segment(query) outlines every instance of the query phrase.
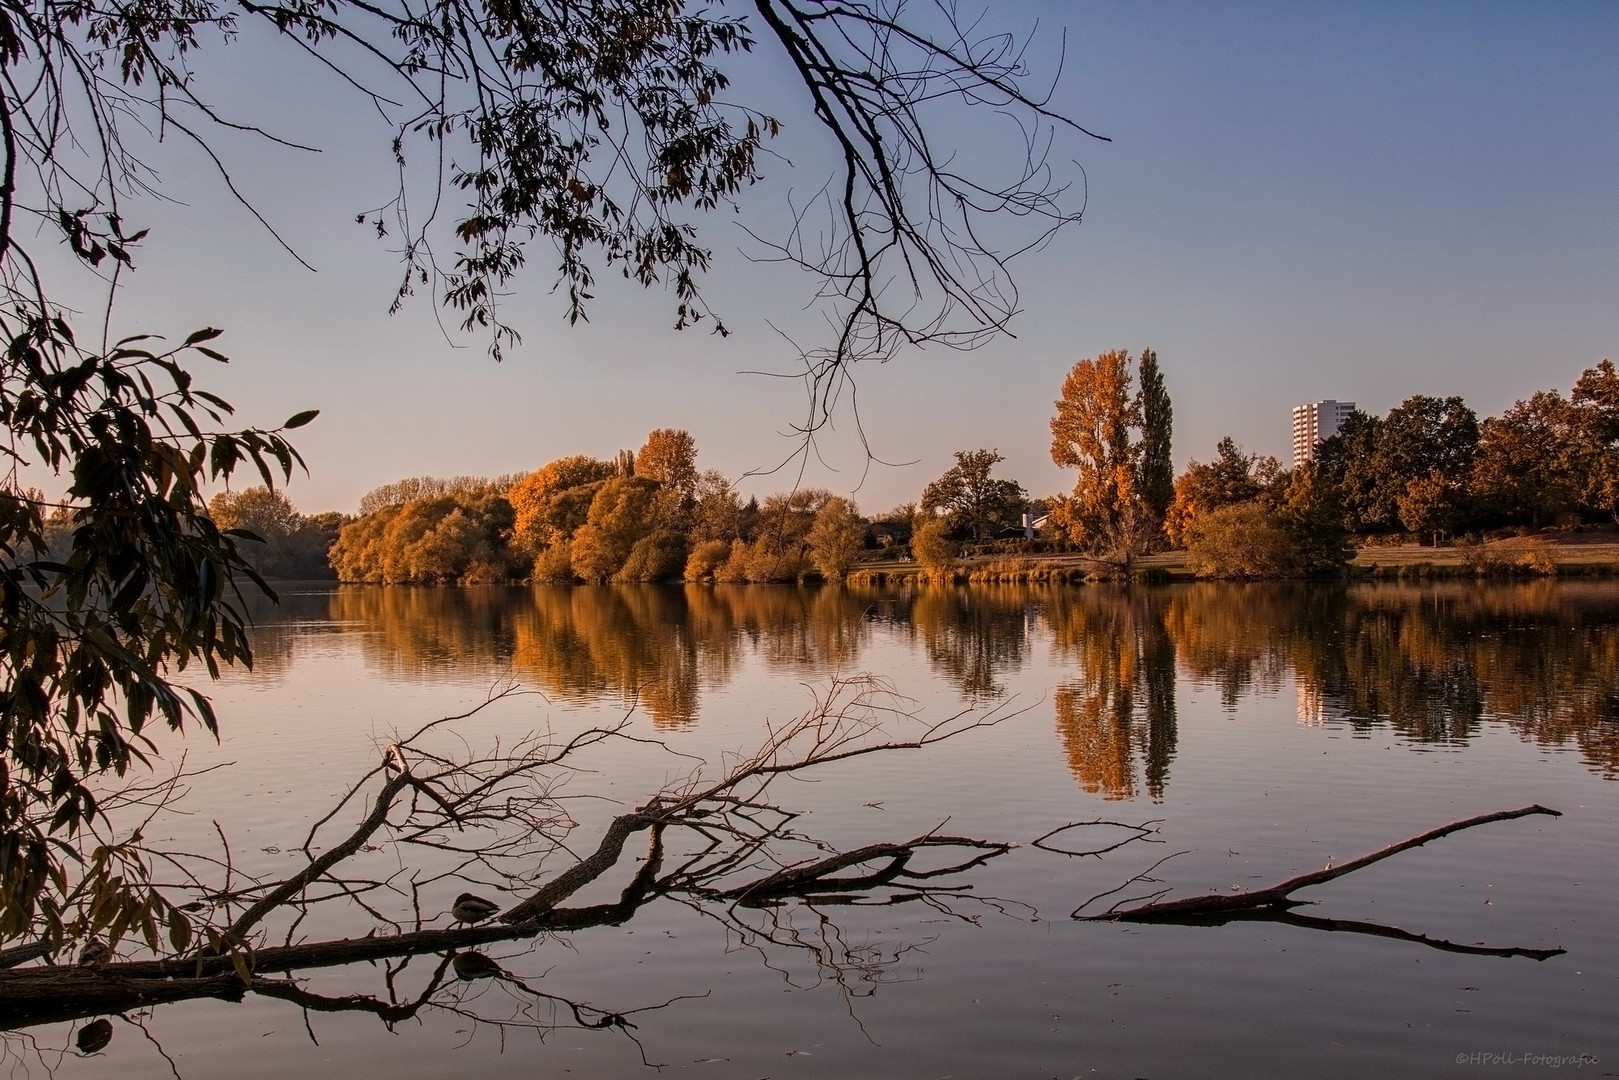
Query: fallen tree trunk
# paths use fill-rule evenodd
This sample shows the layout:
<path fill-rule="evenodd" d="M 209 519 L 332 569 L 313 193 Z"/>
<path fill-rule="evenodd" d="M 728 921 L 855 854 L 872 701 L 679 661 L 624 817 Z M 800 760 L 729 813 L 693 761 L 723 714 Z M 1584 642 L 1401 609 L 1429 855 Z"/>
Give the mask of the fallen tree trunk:
<path fill-rule="evenodd" d="M 1268 888 L 1237 894 L 1211 894 L 1162 903 L 1152 902 L 1133 908 L 1109 911 L 1094 915 L 1081 915 L 1076 911 L 1072 917 L 1086 921 L 1129 921 L 1134 922 L 1181 921 L 1197 917 L 1266 909 L 1287 909 L 1307 902 L 1291 899 L 1291 894 L 1301 889 L 1330 881 L 1402 852 L 1450 834 L 1488 823 L 1534 815 L 1561 816 L 1561 812 L 1535 804 L 1522 808 L 1481 815 L 1448 824 L 1341 864 L 1293 877 Z"/>
<path fill-rule="evenodd" d="M 36 942 L 25 945 L 11 948 L 0 949 L 0 970 L 11 968 L 50 955 L 54 950 L 50 942 Z"/>
<path fill-rule="evenodd" d="M 207 998 L 240 1001 L 247 989 L 234 970 L 196 978 L 141 978 L 77 967 L 45 967 L 15 973 L 26 977 L 0 980 L 0 1027 L 8 1031 L 21 1027 L 116 1013 L 177 1001 Z"/>
<path fill-rule="evenodd" d="M 662 877 L 664 823 L 639 811 L 616 818 L 596 854 L 576 865 L 588 867 L 588 873 L 566 873 L 535 895 L 548 903 L 572 894 L 619 863 L 626 838 L 642 828 L 650 831 L 647 856 L 616 902 L 565 908 L 546 906 L 522 922 L 501 922 L 263 947 L 232 954 L 197 953 L 170 959 L 114 962 L 100 966 L 45 965 L 0 971 L 0 1030 L 126 1011 L 140 1007 L 202 997 L 240 1000 L 247 991 L 259 992 L 265 972 L 288 973 L 431 953 L 447 956 L 487 944 L 628 922 L 647 903 L 675 892 L 692 892 L 691 887 Z M 827 888 L 874 890 L 891 886 L 896 879 L 915 881 L 962 873 L 1009 851 L 1012 844 L 928 834 L 904 844 L 876 844 L 771 875 L 727 893 L 696 890 L 707 898 L 815 896 Z M 964 861 L 934 870 L 906 871 L 905 866 L 916 849 L 936 847 L 966 848 L 974 853 Z M 831 878 L 834 871 L 878 858 L 890 859 L 894 865 L 858 878 Z M 270 980 L 271 996 L 294 996 L 283 981 Z M 355 997 L 361 1011 L 373 1011 L 370 998 Z"/>

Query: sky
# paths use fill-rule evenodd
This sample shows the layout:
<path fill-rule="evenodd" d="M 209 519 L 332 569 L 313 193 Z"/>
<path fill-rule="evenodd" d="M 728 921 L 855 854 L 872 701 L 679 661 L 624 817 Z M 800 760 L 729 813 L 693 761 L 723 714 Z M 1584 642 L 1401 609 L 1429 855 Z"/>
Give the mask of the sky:
<path fill-rule="evenodd" d="M 868 514 L 914 499 L 962 450 L 997 448 L 1007 459 L 997 470 L 1041 496 L 1072 486 L 1048 458 L 1051 406 L 1072 363 L 1108 349 L 1156 349 L 1174 403 L 1176 464 L 1209 459 L 1222 435 L 1286 461 L 1291 406 L 1333 397 L 1381 414 L 1412 394 L 1462 395 L 1483 417 L 1547 387 L 1567 390 L 1583 368 L 1619 353 L 1619 6 L 1606 3 L 1005 3 L 987 16 L 1011 31 L 1035 30 L 1031 64 L 1056 79 L 1052 107 L 1111 140 L 1063 142 L 1060 159 L 1084 169 L 1085 220 L 1014 266 L 1024 305 L 1008 336 L 967 354 L 929 348 L 856 371 L 863 444 L 851 412 L 840 413 L 807 467 L 743 480 L 743 491 L 761 494 L 804 483 L 851 495 Z M 304 269 L 227 191 L 204 157 L 174 137 L 148 152 L 171 202 L 140 202 L 127 217 L 154 230 L 121 288 L 115 330 L 175 335 L 219 325 L 231 365 L 198 375 L 252 423 L 273 424 L 307 407 L 322 413 L 296 440 L 309 466 L 288 491 L 301 510 L 354 510 L 365 491 L 404 476 L 518 473 L 573 452 L 608 457 L 662 426 L 691 431 L 702 466 L 736 477 L 780 463 L 796 445 L 783 434 L 803 412 L 795 383 L 743 372 L 791 369 L 794 352 L 778 328 L 803 338 L 818 324 L 799 277 L 752 261 L 738 221 L 721 214 L 705 226 L 718 261 L 704 288 L 733 333 L 674 332 L 671 296 L 608 283 L 587 325 L 568 326 L 545 272 L 526 274 L 504 305 L 525 341 L 497 365 L 479 340 L 445 331 L 425 297 L 389 316 L 398 258 L 354 217 L 388 199 L 396 183 L 385 126 L 352 94 L 271 40 L 250 34 L 229 48 L 197 54 L 197 87 L 223 111 L 320 149 L 315 155 L 229 132 L 213 139 L 239 190 L 314 270 Z M 785 205 L 825 179 L 824 147 L 777 57 L 764 51 L 739 72 L 741 84 L 788 124 L 767 181 L 744 195 L 749 225 L 780 226 Z M 948 116 L 941 128 L 970 155 L 995 152 L 984 132 Z"/>

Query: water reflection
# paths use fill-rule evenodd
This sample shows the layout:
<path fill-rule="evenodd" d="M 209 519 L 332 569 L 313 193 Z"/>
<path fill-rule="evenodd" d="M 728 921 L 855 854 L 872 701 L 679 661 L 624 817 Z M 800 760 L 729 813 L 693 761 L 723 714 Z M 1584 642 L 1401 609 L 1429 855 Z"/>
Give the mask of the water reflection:
<path fill-rule="evenodd" d="M 1000 697 L 1005 693 L 1002 677 L 1020 670 L 1027 655 L 1031 617 L 1038 603 L 1037 592 L 1026 587 L 991 585 L 966 587 L 932 586 L 915 593 L 909 609 L 909 627 L 920 641 L 934 670 L 969 701 L 975 703 Z"/>
<path fill-rule="evenodd" d="M 1354 590 L 1332 623 L 1305 626 L 1291 639 L 1290 662 L 1302 687 L 1312 688 L 1335 713 L 1334 720 L 1362 729 L 1385 724 L 1413 741 L 1459 745 L 1468 741 L 1486 721 L 1504 723 L 1523 738 L 1546 747 L 1576 744 L 1584 760 L 1608 779 L 1619 778 L 1619 593 L 1607 585 L 1559 585 L 1543 582 L 1511 587 L 1402 588 L 1385 586 Z M 1338 637 L 1331 647 L 1310 646 L 1324 634 Z"/>
<path fill-rule="evenodd" d="M 1520 585 L 1380 586 L 1332 589 L 1297 586 L 1205 585 L 1159 590 L 1086 590 L 1048 605 L 1052 644 L 1077 672 L 1054 693 L 1058 728 L 1074 776 L 1085 789 L 1115 799 L 1135 796 L 1139 770 L 1149 795 L 1160 798 L 1175 742 L 1174 672 L 1215 689 L 1229 709 L 1254 692 L 1278 692 L 1290 679 L 1297 689 L 1300 723 L 1345 725 L 1361 731 L 1385 727 L 1416 743 L 1465 746 L 1485 723 L 1501 723 L 1539 746 L 1576 746 L 1585 762 L 1609 779 L 1619 778 L 1619 590 L 1608 584 L 1563 585 L 1541 582 Z"/>
<path fill-rule="evenodd" d="M 1210 584 L 1156 588 L 937 587 L 911 590 L 739 586 L 432 589 L 348 588 L 294 598 L 260 630 L 260 670 L 272 673 L 291 664 L 292 642 L 317 620 L 330 632 L 356 632 L 367 661 L 395 680 L 507 671 L 561 699 L 637 701 L 658 726 L 676 727 L 697 721 L 705 691 L 728 685 L 746 662 L 799 678 L 861 669 L 875 640 L 911 642 L 935 673 L 970 703 L 1000 698 L 1050 650 L 1050 693 L 1061 749 L 1079 785 L 1111 799 L 1163 798 L 1177 750 L 1177 680 L 1214 689 L 1229 710 L 1254 693 L 1297 693 L 1300 723 L 1388 729 L 1413 742 L 1462 746 L 1488 724 L 1503 724 L 1538 746 L 1573 746 L 1604 778 L 1619 778 L 1619 585 L 1537 582 L 1523 584 L 1324 587 Z"/>
<path fill-rule="evenodd" d="M 1137 758 L 1141 760 L 1145 789 L 1155 801 L 1162 798 L 1177 738 L 1175 683 L 1177 644 L 1167 629 L 1160 592 L 1103 586 L 1058 594 L 1046 610 L 1054 655 L 1078 674 L 1057 687 L 1053 694 L 1057 729 L 1072 773 L 1085 791 L 1113 800 L 1133 798 L 1137 793 Z"/>
<path fill-rule="evenodd" d="M 562 700 L 616 699 L 622 703 L 637 702 L 659 727 L 679 727 L 697 719 L 702 688 L 727 684 L 745 655 L 754 654 L 772 671 L 803 674 L 852 668 L 867 639 L 869 615 L 881 606 L 881 597 L 855 590 L 755 586 L 672 587 L 628 586 L 441 589 L 345 588 L 331 593 L 331 619 L 363 628 L 362 648 L 368 661 L 391 678 L 439 677 L 447 670 L 502 669 Z"/>

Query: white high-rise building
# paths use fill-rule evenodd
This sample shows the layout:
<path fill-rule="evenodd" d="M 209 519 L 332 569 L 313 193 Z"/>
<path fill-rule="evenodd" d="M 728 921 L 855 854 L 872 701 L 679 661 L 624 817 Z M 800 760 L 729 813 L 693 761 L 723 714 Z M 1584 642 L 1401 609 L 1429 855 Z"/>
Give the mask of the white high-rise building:
<path fill-rule="evenodd" d="M 1356 408 L 1356 403 L 1329 399 L 1296 406 L 1292 409 L 1292 455 L 1294 468 L 1314 458 L 1318 444 L 1338 433 L 1342 424 Z"/>

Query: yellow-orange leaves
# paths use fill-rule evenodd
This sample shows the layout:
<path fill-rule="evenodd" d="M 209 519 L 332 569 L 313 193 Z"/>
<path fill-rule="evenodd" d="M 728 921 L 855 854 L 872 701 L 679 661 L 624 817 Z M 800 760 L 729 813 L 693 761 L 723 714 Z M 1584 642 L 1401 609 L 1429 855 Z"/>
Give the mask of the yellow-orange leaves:
<path fill-rule="evenodd" d="M 1056 465 L 1079 469 L 1073 494 L 1072 512 L 1074 540 L 1084 540 L 1089 533 L 1119 519 L 1135 500 L 1135 449 L 1131 442 L 1131 427 L 1137 422 L 1132 397 L 1128 352 L 1119 350 L 1078 361 L 1065 379 L 1051 424 L 1052 437 L 1051 454 Z"/>

